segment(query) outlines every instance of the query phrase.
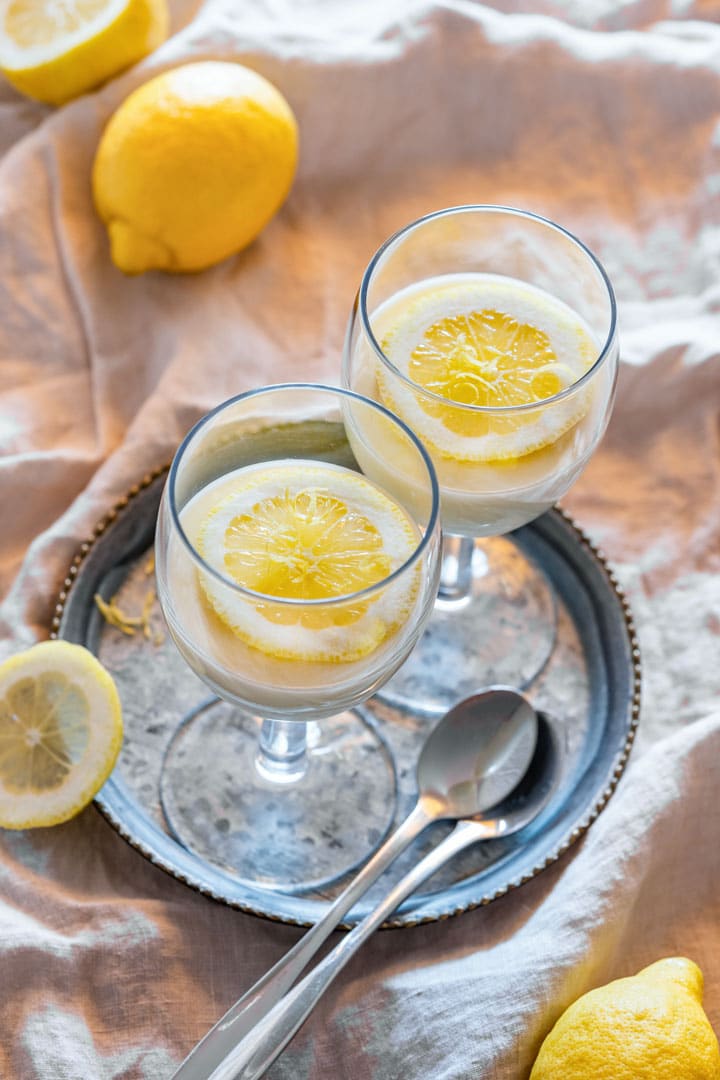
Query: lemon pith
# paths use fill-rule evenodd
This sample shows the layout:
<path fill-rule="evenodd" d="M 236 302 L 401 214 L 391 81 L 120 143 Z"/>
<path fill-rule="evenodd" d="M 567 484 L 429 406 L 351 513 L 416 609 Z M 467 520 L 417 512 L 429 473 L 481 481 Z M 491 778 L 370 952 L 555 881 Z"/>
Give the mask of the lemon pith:
<path fill-rule="evenodd" d="M 97 86 L 139 60 L 159 45 L 167 37 L 169 20 L 166 0 L 65 0 L 61 5 L 55 0 L 11 0 L 4 8 L 0 32 L 0 68 L 17 89 L 29 96 L 50 104 L 59 105 Z"/>
<path fill-rule="evenodd" d="M 0 663 L 0 827 L 21 828 L 51 825 L 71 818 L 91 800 L 107 778 L 115 762 L 122 740 L 121 705 L 113 680 L 97 659 L 83 647 L 65 642 L 44 642 Z"/>
<path fill-rule="evenodd" d="M 702 973 L 692 961 L 681 957 L 672 957 L 656 962 L 632 977 L 617 980 L 585 994 L 564 1012 L 544 1041 L 531 1073 L 531 1080 L 586 1080 L 591 1077 L 595 1080 L 720 1080 L 720 1053 L 717 1040 L 702 1007 Z"/>
<path fill-rule="evenodd" d="M 415 428 L 425 443 L 440 456 L 460 461 L 500 461 L 521 458 L 555 442 L 587 412 L 587 396 L 579 392 L 573 402 L 552 403 L 552 399 L 576 382 L 590 365 L 596 351 L 587 329 L 567 306 L 529 286 L 491 275 L 458 275 L 455 285 L 440 278 L 419 284 L 403 303 L 402 296 L 388 306 L 392 311 L 380 317 L 382 351 L 412 385 L 403 384 L 380 364 L 376 375 L 381 399 Z M 517 406 L 539 406 L 529 411 L 506 411 Z"/>
<path fill-rule="evenodd" d="M 390 610 L 383 590 L 369 598 L 355 599 L 354 595 L 383 581 L 411 555 L 417 543 L 417 533 L 403 510 L 361 475 L 342 468 L 306 463 L 237 470 L 236 479 L 223 481 L 221 496 L 203 520 L 196 544 L 205 561 L 241 586 L 260 596 L 233 596 L 228 588 L 201 573 L 202 591 L 216 614 L 242 640 L 267 654 L 290 659 L 347 660 L 367 654 L 385 639 L 407 612 L 411 590 L 405 585 Z M 321 600 L 335 601 L 323 607 Z"/>
<path fill-rule="evenodd" d="M 129 95 L 111 118 L 101 138 L 93 168 L 92 184 L 95 206 L 108 231 L 113 261 L 123 272 L 134 274 L 154 269 L 181 272 L 199 271 L 243 249 L 256 238 L 285 200 L 294 178 L 298 151 L 297 123 L 286 100 L 272 84 L 255 72 L 237 63 L 207 61 L 183 65 L 153 78 Z"/>

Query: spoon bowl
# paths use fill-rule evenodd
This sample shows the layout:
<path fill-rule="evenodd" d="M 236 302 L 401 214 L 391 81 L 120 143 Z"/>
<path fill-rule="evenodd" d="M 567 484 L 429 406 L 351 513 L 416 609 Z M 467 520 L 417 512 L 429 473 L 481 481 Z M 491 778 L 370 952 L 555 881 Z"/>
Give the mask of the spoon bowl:
<path fill-rule="evenodd" d="M 422 749 L 417 768 L 419 800 L 435 820 L 442 818 L 462 818 L 481 813 L 502 800 L 513 790 L 528 768 L 535 752 L 538 726 L 535 710 L 523 695 L 510 687 L 494 686 L 461 701 L 446 713 L 429 735 Z"/>
<path fill-rule="evenodd" d="M 559 784 L 562 758 L 560 741 L 555 727 L 544 713 L 536 713 L 537 721 L 537 738 L 535 748 L 526 772 L 511 792 L 487 812 L 472 817 L 466 822 L 470 826 L 476 824 L 491 832 L 494 838 L 517 833 L 535 820 L 550 801 Z M 481 839 L 490 839 L 486 834 Z"/>

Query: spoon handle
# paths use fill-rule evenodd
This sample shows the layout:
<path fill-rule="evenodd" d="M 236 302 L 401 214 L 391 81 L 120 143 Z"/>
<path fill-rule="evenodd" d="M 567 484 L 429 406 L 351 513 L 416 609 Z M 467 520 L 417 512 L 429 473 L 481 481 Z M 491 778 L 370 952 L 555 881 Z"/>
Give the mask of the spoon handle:
<path fill-rule="evenodd" d="M 367 938 L 404 899 L 454 855 L 479 840 L 490 839 L 498 834 L 492 823 L 479 821 L 461 821 L 442 842 L 418 863 L 353 930 L 349 932 L 328 955 L 269 1011 L 250 1033 L 245 1035 L 206 1080 L 255 1080 L 262 1076 L 296 1033 L 321 996 Z"/>
<path fill-rule="evenodd" d="M 174 1074 L 171 1080 L 206 1080 L 229 1053 L 273 1007 L 291 987 L 332 931 L 355 903 L 396 858 L 435 818 L 419 800 L 407 818 L 388 838 L 336 899 L 322 918 L 264 975 L 236 1002 L 196 1045 Z"/>

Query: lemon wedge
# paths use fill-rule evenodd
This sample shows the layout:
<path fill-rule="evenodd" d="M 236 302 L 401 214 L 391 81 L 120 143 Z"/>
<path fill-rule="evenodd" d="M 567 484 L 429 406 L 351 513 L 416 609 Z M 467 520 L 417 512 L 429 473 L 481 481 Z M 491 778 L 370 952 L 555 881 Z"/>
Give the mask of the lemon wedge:
<path fill-rule="evenodd" d="M 95 87 L 136 62 L 155 48 L 166 38 L 168 30 L 168 13 L 166 0 L 8 0 L 0 9 L 0 68 L 11 83 L 23 93 L 46 103 L 59 105 Z"/>
<path fill-rule="evenodd" d="M 121 746 L 123 729 L 119 696 L 113 680 L 99 661 L 84 647 L 60 641 L 43 642 L 0 663 L 0 826 L 13 829 L 55 825 L 73 817 L 90 802 L 111 772 Z"/>
<path fill-rule="evenodd" d="M 244 468 L 214 484 L 214 504 L 203 520 L 196 543 L 205 561 L 227 578 L 264 598 L 245 597 L 208 574 L 200 575 L 203 592 L 214 612 L 242 641 L 272 656 L 298 660 L 337 662 L 354 660 L 374 650 L 408 616 L 414 588 L 408 582 L 394 583 L 369 598 L 353 599 L 353 595 L 383 581 L 410 557 L 418 544 L 418 530 L 402 508 L 361 474 L 339 467 L 302 461 Z M 295 604 L 273 603 L 273 598 L 300 602 Z"/>
<path fill-rule="evenodd" d="M 526 412 L 508 412 L 509 407 L 542 405 L 575 383 L 591 365 L 597 349 L 584 322 L 565 305 L 537 289 L 491 275 L 477 274 L 430 280 L 395 300 L 388 312 L 380 317 L 382 349 L 395 366 L 418 388 L 417 392 L 380 368 L 378 377 L 381 399 L 415 429 L 428 446 L 442 456 L 460 461 L 501 461 L 525 456 L 553 443 L 580 419 L 587 409 L 587 395 Z"/>

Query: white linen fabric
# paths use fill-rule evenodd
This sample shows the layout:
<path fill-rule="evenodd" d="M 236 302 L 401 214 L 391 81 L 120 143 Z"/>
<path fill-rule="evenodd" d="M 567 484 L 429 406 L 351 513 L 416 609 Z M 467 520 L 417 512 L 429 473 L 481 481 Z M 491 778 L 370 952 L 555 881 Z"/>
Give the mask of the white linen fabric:
<path fill-rule="evenodd" d="M 268 1076 L 282 1080 L 524 1080 L 543 1037 L 564 1007 L 583 991 L 670 954 L 687 954 L 706 972 L 706 1011 L 720 1032 L 720 574 L 720 25 L 720 4 L 711 0 L 616 0 L 476 3 L 471 0 L 210 0 L 175 4 L 172 37 L 147 60 L 92 94 L 55 111 L 22 99 L 4 82 L 0 90 L 0 658 L 48 634 L 55 595 L 77 546 L 105 510 L 151 467 L 167 460 L 192 422 L 225 397 L 255 385 L 292 378 L 336 380 L 346 319 L 364 266 L 385 236 L 423 212 L 468 201 L 513 204 L 548 215 L 578 234 L 601 257 L 618 291 L 623 359 L 616 409 L 603 446 L 564 504 L 605 549 L 628 590 L 637 618 L 644 663 L 644 699 L 638 744 L 616 794 L 584 840 L 562 861 L 502 901 L 445 923 L 376 935 L 355 959 Z M 190 890 L 146 862 L 91 808 L 65 827 L 0 835 L 0 1076 L 9 1080 L 163 1080 L 229 1004 L 296 940 L 300 931 L 237 913 Z M 88 177 L 99 136 L 114 107 L 151 74 L 197 57 L 245 61 L 280 86 L 298 116 L 303 144 L 298 178 L 287 205 L 249 250 L 200 275 L 124 277 L 110 262 L 106 235 L 93 210 Z"/>

